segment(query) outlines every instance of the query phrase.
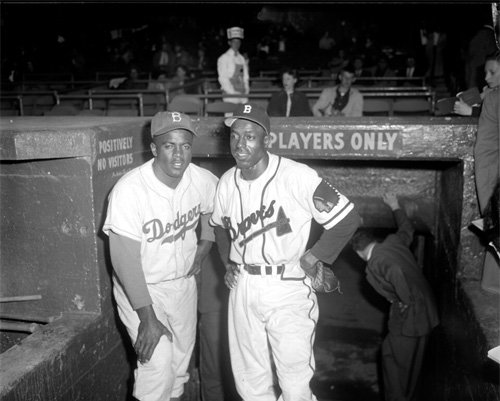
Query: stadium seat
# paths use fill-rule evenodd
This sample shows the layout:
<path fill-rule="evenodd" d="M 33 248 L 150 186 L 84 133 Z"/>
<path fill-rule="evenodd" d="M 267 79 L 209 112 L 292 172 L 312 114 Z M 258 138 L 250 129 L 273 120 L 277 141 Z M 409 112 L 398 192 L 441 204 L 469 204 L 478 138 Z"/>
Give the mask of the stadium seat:
<path fill-rule="evenodd" d="M 75 107 L 71 105 L 57 104 L 52 107 L 52 109 L 44 112 L 44 116 L 72 116 L 77 115 L 79 110 Z"/>
<path fill-rule="evenodd" d="M 206 115 L 209 116 L 222 116 L 226 114 L 227 113 L 232 113 L 235 109 L 237 105 L 238 104 L 221 101 L 214 101 L 216 102 L 208 103 L 206 106 Z"/>
<path fill-rule="evenodd" d="M 137 110 L 131 109 L 126 109 L 112 108 L 107 110 L 106 115 L 107 116 L 139 116 L 139 112 Z"/>
<path fill-rule="evenodd" d="M 201 115 L 202 105 L 202 101 L 198 97 L 190 95 L 178 95 L 173 98 L 168 105 L 167 108 L 168 111 L 176 111 L 184 113 L 190 115 Z"/>
<path fill-rule="evenodd" d="M 430 101 L 426 99 L 422 98 L 413 98 L 409 99 L 395 99 L 393 106 L 393 115 L 432 115 L 432 106 Z"/>
<path fill-rule="evenodd" d="M 363 102 L 363 116 L 387 116 L 391 114 L 391 101 L 386 99 L 365 98 Z"/>

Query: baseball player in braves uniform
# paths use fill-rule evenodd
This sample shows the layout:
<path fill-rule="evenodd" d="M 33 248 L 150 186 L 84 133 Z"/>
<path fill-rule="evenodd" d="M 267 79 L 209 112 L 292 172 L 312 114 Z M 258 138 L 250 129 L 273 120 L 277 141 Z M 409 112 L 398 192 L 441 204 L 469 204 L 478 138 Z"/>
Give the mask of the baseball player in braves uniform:
<path fill-rule="evenodd" d="M 317 299 L 309 277 L 303 272 L 320 260 L 332 264 L 359 224 L 359 217 L 352 203 L 328 182 L 319 177 L 315 170 L 303 164 L 269 153 L 266 149 L 270 141 L 270 122 L 266 111 L 252 104 L 243 104 L 238 106 L 232 117 L 225 118 L 225 124 L 230 127 L 230 147 L 237 164 L 223 175 L 218 184 L 211 224 L 225 228 L 226 232 L 216 227 L 216 241 L 221 240 L 221 256 L 226 264 L 226 284 L 231 288 L 228 314 L 229 337 L 232 368 L 238 392 L 244 400 L 276 401 L 277 397 L 273 389 L 272 360 L 275 365 L 281 391 L 280 400 L 291 401 L 315 400 L 309 384 L 315 369 L 313 346 L 318 313 Z M 304 254 L 313 217 L 326 229 L 316 244 Z M 224 234 L 229 234 L 231 245 L 229 255 L 224 250 Z"/>
<path fill-rule="evenodd" d="M 239 51 L 241 46 L 241 42 L 244 37 L 244 29 L 237 27 L 227 28 L 228 43 L 230 47 L 227 51 L 218 58 L 217 63 L 218 79 L 224 94 L 249 94 L 249 76 L 248 65 L 245 59 Z M 244 103 L 249 100 L 246 98 L 238 98 L 233 97 L 229 98 L 223 98 L 224 102 L 235 103 Z"/>
<path fill-rule="evenodd" d="M 153 117 L 151 124 L 152 143 L 151 148 L 154 158 L 124 175 L 116 184 L 109 197 L 109 204 L 103 231 L 109 236 L 111 258 L 113 266 L 113 289 L 120 318 L 126 327 L 138 356 L 133 395 L 140 400 L 177 400 L 183 393 L 183 388 L 189 377 L 187 369 L 195 342 L 197 298 L 197 292 L 194 274 L 198 273 L 200 264 L 209 251 L 214 239 L 213 231 L 207 223 L 212 212 L 217 179 L 212 173 L 190 163 L 194 132 L 189 116 L 175 112 L 160 112 Z M 201 220 L 201 234 L 199 242 L 195 230 Z"/>

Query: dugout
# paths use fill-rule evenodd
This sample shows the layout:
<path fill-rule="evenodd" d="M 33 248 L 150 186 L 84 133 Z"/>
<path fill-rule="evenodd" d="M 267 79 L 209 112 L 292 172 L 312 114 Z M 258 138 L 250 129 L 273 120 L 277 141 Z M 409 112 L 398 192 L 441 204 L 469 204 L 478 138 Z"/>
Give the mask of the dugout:
<path fill-rule="evenodd" d="M 117 179 L 127 171 L 149 159 L 149 118 L 46 117 L 42 118 L 2 118 L 0 135 L 1 269 L 0 294 L 4 297 L 32 294 L 41 295 L 41 299 L 0 303 L 1 314 L 30 317 L 40 324 L 31 335 L 14 339 L 1 332 L 2 342 L 7 350 L 0 355 L 0 397 L 4 400 L 124 400 L 129 389 L 132 362 L 128 338 L 119 330 L 114 310 L 109 277 L 110 267 L 106 240 L 101 232 L 108 193 Z M 443 326 L 433 341 L 433 359 L 429 398 L 435 400 L 498 399 L 498 367 L 486 358 L 486 351 L 499 343 L 498 295 L 481 289 L 483 247 L 468 225 L 478 216 L 474 184 L 472 150 L 478 120 L 463 118 L 408 118 L 365 117 L 338 121 L 321 118 L 272 118 L 272 151 L 307 163 L 327 177 L 358 206 L 365 225 L 385 229 L 395 228 L 390 212 L 384 208 L 380 197 L 388 189 L 405 194 L 402 202 L 419 234 L 418 256 L 437 296 Z M 201 133 L 194 146 L 194 161 L 218 174 L 231 163 L 225 128 L 220 118 L 198 118 L 195 123 Z M 195 374 L 186 389 L 186 399 L 196 401 L 198 384 Z"/>

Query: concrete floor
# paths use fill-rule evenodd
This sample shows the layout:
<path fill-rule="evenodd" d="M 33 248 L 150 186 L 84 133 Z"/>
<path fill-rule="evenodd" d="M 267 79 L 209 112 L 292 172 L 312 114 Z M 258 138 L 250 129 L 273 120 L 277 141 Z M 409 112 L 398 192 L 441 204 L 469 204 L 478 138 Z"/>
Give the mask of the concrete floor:
<path fill-rule="evenodd" d="M 320 312 L 315 345 L 316 373 L 312 383 L 313 390 L 320 401 L 348 401 L 352 400 L 377 401 L 381 400 L 378 382 L 377 356 L 385 325 L 385 312 L 388 308 L 387 302 L 372 289 L 365 279 L 363 262 L 349 249 L 345 249 L 332 268 L 341 282 L 341 293 L 318 294 Z"/>

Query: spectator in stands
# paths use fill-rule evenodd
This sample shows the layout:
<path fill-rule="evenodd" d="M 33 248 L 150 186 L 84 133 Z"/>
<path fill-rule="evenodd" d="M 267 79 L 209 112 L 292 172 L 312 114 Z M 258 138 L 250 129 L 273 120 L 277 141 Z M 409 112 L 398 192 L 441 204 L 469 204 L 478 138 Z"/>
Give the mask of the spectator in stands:
<path fill-rule="evenodd" d="M 166 41 L 161 43 L 161 47 L 153 54 L 153 59 L 152 63 L 154 72 L 161 72 L 165 74 L 168 74 L 170 70 L 171 60 L 171 51 L 170 44 Z"/>
<path fill-rule="evenodd" d="M 485 80 L 487 84 L 483 89 L 480 96 L 483 101 L 489 92 L 496 90 L 500 87 L 500 61 L 498 57 L 499 53 L 495 52 L 487 57 L 484 68 Z M 465 116 L 472 116 L 476 117 L 480 115 L 482 104 L 470 105 L 463 101 L 462 99 L 458 99 L 455 103 L 454 108 L 454 113 Z"/>
<path fill-rule="evenodd" d="M 119 85 L 118 89 L 132 90 L 135 89 L 144 89 L 145 85 L 142 83 L 138 82 L 139 77 L 139 73 L 138 69 L 135 65 L 131 65 L 129 69 L 128 75 L 126 80 L 125 80 Z"/>
<path fill-rule="evenodd" d="M 320 54 L 320 59 L 322 63 L 328 61 L 331 56 L 331 53 L 336 43 L 335 42 L 334 38 L 330 35 L 329 31 L 325 31 L 323 35 L 320 39 L 318 45 L 319 50 Z"/>
<path fill-rule="evenodd" d="M 166 89 L 166 85 L 165 85 L 167 78 L 165 72 L 155 71 L 152 74 L 152 76 L 153 80 L 148 83 L 147 89 L 150 90 L 160 90 L 165 91 Z"/>
<path fill-rule="evenodd" d="M 189 79 L 189 70 L 187 66 L 183 65 L 178 65 L 176 68 L 176 72 L 174 76 L 170 80 L 168 84 L 168 88 L 178 88 L 170 92 L 171 98 L 178 95 L 186 93 L 186 89 L 183 86 L 188 83 Z"/>
<path fill-rule="evenodd" d="M 194 63 L 194 59 L 192 55 L 180 44 L 176 43 L 174 47 L 174 61 L 173 65 L 176 66 L 182 65 L 188 67 L 186 68 L 190 68 L 193 67 Z"/>
<path fill-rule="evenodd" d="M 467 89 L 475 86 L 479 87 L 483 87 L 482 77 L 484 66 L 486 56 L 496 51 L 497 49 L 494 30 L 493 26 L 489 24 L 484 24 L 476 33 L 469 42 L 467 51 L 465 69 Z"/>
<path fill-rule="evenodd" d="M 299 79 L 298 72 L 296 69 L 290 68 L 284 68 L 281 73 L 281 75 L 283 90 L 273 94 L 268 106 L 267 111 L 269 116 L 283 117 L 296 116 L 312 116 L 312 114 L 307 97 L 304 93 L 296 91 L 295 88 Z"/>
<path fill-rule="evenodd" d="M 249 94 L 249 72 L 248 65 L 240 51 L 241 44 L 244 37 L 244 30 L 238 26 L 227 29 L 227 34 L 229 49 L 217 59 L 217 63 L 218 79 L 224 94 Z M 234 97 L 225 97 L 223 100 L 230 103 L 245 103 L 249 100 L 245 97 L 238 98 Z"/>
<path fill-rule="evenodd" d="M 389 62 L 386 56 L 380 56 L 377 63 L 373 71 L 373 77 L 379 78 L 384 77 L 396 77 L 396 72 L 389 66 Z M 395 81 L 385 80 L 376 80 L 373 85 L 384 87 L 395 86 Z"/>
<path fill-rule="evenodd" d="M 416 58 L 411 54 L 406 57 L 404 66 L 399 71 L 397 75 L 400 77 L 411 78 L 420 77 L 424 77 L 425 72 L 417 63 Z M 409 80 L 402 82 L 404 86 L 410 85 L 417 86 L 421 85 L 421 81 L 413 81 Z"/>
<path fill-rule="evenodd" d="M 363 96 L 359 91 L 351 86 L 355 81 L 353 66 L 350 64 L 343 67 L 338 75 L 339 83 L 337 86 L 325 88 L 321 93 L 320 97 L 313 107 L 312 110 L 314 116 L 336 116 L 357 117 L 362 116 L 363 108 Z"/>
<path fill-rule="evenodd" d="M 362 57 L 360 56 L 356 56 L 353 60 L 354 75 L 356 79 L 361 78 L 371 77 L 372 76 L 370 70 L 365 68 L 364 65 L 364 61 Z M 367 82 L 363 82 L 364 85 Z"/>

